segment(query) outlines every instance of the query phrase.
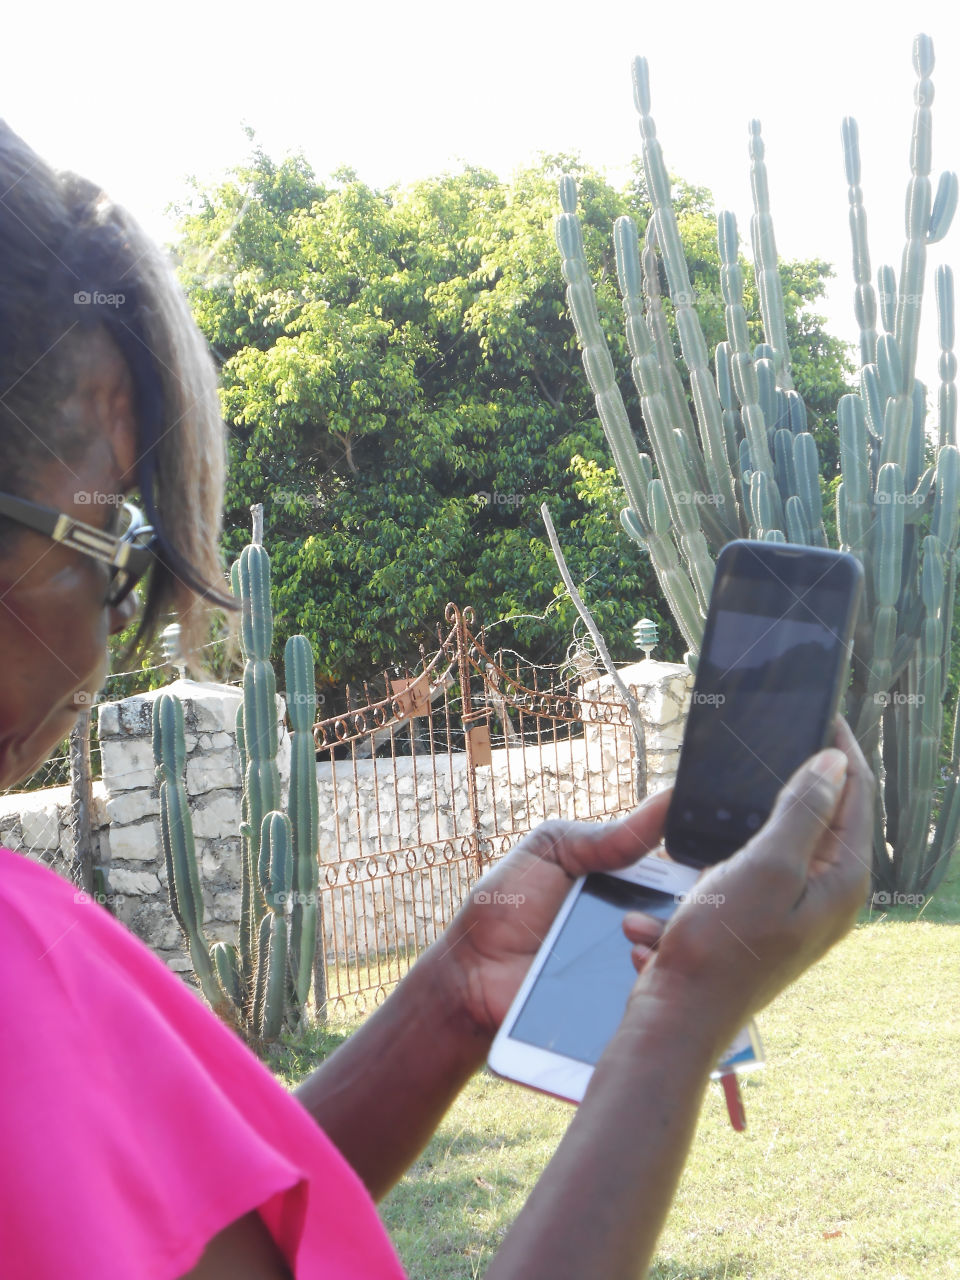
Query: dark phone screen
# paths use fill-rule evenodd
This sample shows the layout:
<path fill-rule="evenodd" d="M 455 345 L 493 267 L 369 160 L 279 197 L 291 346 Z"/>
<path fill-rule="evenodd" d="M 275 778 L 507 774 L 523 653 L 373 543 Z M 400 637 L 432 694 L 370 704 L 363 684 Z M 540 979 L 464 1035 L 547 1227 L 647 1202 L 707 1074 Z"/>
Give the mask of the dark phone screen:
<path fill-rule="evenodd" d="M 791 582 L 788 565 L 764 574 L 753 563 L 748 577 L 719 576 L 698 669 L 668 825 L 667 846 L 673 856 L 693 864 L 717 861 L 735 851 L 764 823 L 782 786 L 805 759 L 822 747 L 837 701 L 837 687 L 845 669 L 852 610 L 857 598 L 857 579 L 843 562 L 821 568 L 817 581 Z"/>
<path fill-rule="evenodd" d="M 511 1031 L 511 1038 L 594 1066 L 621 1022 L 636 973 L 630 956 L 631 946 L 620 927 L 625 912 L 636 909 L 666 921 L 679 905 L 674 895 L 602 874 L 589 874 Z"/>

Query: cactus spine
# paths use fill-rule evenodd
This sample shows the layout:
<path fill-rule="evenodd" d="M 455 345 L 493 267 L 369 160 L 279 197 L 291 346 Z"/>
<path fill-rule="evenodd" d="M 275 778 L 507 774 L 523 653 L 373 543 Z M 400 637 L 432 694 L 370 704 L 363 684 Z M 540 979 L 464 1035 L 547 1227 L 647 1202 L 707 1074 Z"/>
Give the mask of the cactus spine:
<path fill-rule="evenodd" d="M 883 265 L 874 290 L 863 200 L 857 124 L 847 118 L 842 131 L 856 290 L 853 304 L 860 333 L 860 391 L 841 398 L 837 411 L 841 478 L 836 497 L 838 542 L 864 564 L 866 592 L 854 645 L 854 671 L 845 711 L 879 777 L 883 761 L 884 795 L 874 854 L 878 888 L 933 889 L 960 841 L 960 745 L 955 714 L 947 785 L 932 827 L 955 599 L 960 498 L 953 277 L 948 266 L 938 269 L 936 284 L 941 355 L 937 442 L 932 460 L 926 457 L 925 390 L 914 375 L 927 246 L 945 236 L 958 202 L 958 178 L 946 172 L 931 195 L 933 42 L 921 35 L 912 49 L 917 82 L 906 208 L 906 239 L 899 273 Z M 629 503 L 620 517 L 626 531 L 649 553 L 662 589 L 695 659 L 715 555 L 726 540 L 738 536 L 825 546 L 817 449 L 793 384 L 760 124 L 750 122 L 753 250 L 765 344 L 749 349 L 736 223 L 731 213 L 718 214 L 718 237 L 727 339 L 715 350 L 712 379 L 651 108 L 646 60 L 635 60 L 633 79 L 652 212 L 642 256 L 632 219 L 618 218 L 614 236 L 628 345 L 653 459 L 638 452 L 599 322 L 578 222 L 573 180 L 562 179 L 557 233 L 570 310 L 580 339 L 586 371 Z M 657 254 L 663 261 L 696 421 L 685 406 L 657 284 Z"/>
<path fill-rule="evenodd" d="M 241 602 L 241 648 L 245 661 L 242 704 L 237 713 L 237 742 L 243 779 L 241 919 L 237 946 L 217 941 L 211 948 L 203 934 L 203 904 L 183 775 L 185 758 L 182 705 L 172 695 L 162 694 L 154 706 L 154 754 L 161 783 L 161 828 L 172 909 L 186 938 L 202 992 L 215 1011 L 258 1045 L 277 1039 L 283 1027 L 297 1028 L 309 994 L 319 931 L 317 876 L 318 799 L 312 729 L 316 705 L 312 648 L 304 635 L 289 638 L 284 655 L 292 737 L 289 813 L 281 811 L 275 676 L 270 660 L 273 633 L 269 559 L 262 545 L 247 546 L 231 570 L 232 587 Z M 323 991 L 316 991 L 317 1008 L 323 1007 Z"/>

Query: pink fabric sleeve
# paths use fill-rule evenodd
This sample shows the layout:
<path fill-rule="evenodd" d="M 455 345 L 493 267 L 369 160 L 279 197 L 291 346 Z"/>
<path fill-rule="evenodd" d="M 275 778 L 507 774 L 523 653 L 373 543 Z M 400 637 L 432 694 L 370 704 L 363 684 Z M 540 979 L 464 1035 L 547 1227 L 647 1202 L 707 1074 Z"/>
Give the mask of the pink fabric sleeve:
<path fill-rule="evenodd" d="M 10 1280 L 171 1280 L 193 1268 L 212 1236 L 256 1207 L 298 1280 L 402 1280 L 403 1271 L 363 1184 L 297 1100 L 152 952 L 101 908 L 47 868 L 5 849 L 0 854 L 0 1276 Z"/>

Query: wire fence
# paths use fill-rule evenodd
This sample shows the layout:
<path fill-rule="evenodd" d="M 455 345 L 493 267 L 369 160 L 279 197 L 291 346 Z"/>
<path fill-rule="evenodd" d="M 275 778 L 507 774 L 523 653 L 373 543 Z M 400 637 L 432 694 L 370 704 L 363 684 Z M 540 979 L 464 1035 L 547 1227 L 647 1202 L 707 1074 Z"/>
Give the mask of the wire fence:
<path fill-rule="evenodd" d="M 177 674 L 171 661 L 166 660 L 130 670 L 110 673 L 106 678 L 102 689 L 94 697 L 82 692 L 76 695 L 78 708 L 88 729 L 90 779 L 96 780 L 102 777 L 100 746 L 97 729 L 96 707 L 99 703 L 116 701 L 161 687 Z M 0 790 L 0 796 L 64 786 L 71 783 L 71 734 L 62 740 L 43 763 L 31 775 L 8 788 Z M 216 640 L 202 646 L 202 650 L 215 650 L 214 658 L 223 657 L 224 640 Z M 83 711 L 91 713 L 83 717 Z"/>

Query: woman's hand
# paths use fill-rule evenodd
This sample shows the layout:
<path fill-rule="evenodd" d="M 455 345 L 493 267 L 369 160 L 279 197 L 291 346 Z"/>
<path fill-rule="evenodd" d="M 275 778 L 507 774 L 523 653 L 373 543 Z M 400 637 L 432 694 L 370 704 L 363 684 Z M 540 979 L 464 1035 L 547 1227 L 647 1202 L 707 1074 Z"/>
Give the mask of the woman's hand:
<path fill-rule="evenodd" d="M 579 876 L 592 871 L 608 871 L 628 866 L 659 845 L 671 792 L 664 791 L 650 797 L 624 819 L 608 823 L 549 821 L 525 836 L 502 862 L 475 884 L 470 897 L 436 947 L 443 952 L 443 968 L 476 1028 L 492 1037 L 500 1025 L 568 891 Z M 658 938 L 663 925 L 645 916 L 635 926 L 635 942 L 650 944 Z"/>
<path fill-rule="evenodd" d="M 667 926 L 654 949 L 650 948 L 647 924 L 633 914 L 624 921 L 641 973 L 630 1001 L 642 1004 L 651 997 L 711 1017 L 730 1035 L 840 939 L 852 925 L 868 891 L 872 851 L 874 779 L 849 727 L 840 721 L 835 748 L 815 756 L 795 773 L 781 792 L 769 821 L 741 851 L 705 874 Z"/>
<path fill-rule="evenodd" d="M 840 740 L 848 761 L 848 780 L 838 806 L 805 769 L 795 776 L 766 827 L 742 852 L 698 882 L 699 897 L 724 894 L 722 905 L 693 901 L 678 910 L 636 982 L 627 1016 L 600 1063 L 582 1108 L 594 1179 L 617 1180 L 620 1166 L 646 1190 L 654 1219 L 669 1199 L 709 1069 L 745 1019 L 845 932 L 865 894 L 870 853 L 872 776 L 845 727 Z M 480 1064 L 573 881 L 585 872 L 622 869 L 659 845 L 670 794 L 662 791 L 619 822 L 600 824 L 549 822 L 533 832 L 478 884 L 450 927 L 364 1025 L 299 1087 L 296 1094 L 377 1197 L 385 1193 L 421 1150 L 460 1088 Z M 661 936 L 661 923 L 643 916 L 630 925 L 628 936 L 639 948 L 650 948 Z M 663 1128 L 649 1110 L 662 1102 L 665 1071 L 674 1089 L 676 1124 Z M 570 1166 L 571 1207 L 582 1201 L 584 1156 L 577 1150 Z M 627 1147 L 620 1163 L 610 1155 L 618 1143 Z M 624 1130 L 623 1108 L 631 1098 L 630 1125 Z M 606 1109 L 603 1076 L 609 1080 L 611 1106 Z M 659 1146 L 650 1143 L 651 1124 L 659 1135 Z"/>
<path fill-rule="evenodd" d="M 839 751 L 822 752 L 795 774 L 781 794 L 769 822 L 742 851 L 703 877 L 669 922 L 658 945 L 643 963 L 623 1021 L 597 1065 L 586 1093 L 558 1149 L 488 1269 L 489 1280 L 508 1280 L 530 1274 L 530 1258 L 537 1259 L 536 1274 L 560 1277 L 604 1276 L 612 1280 L 645 1274 L 683 1166 L 711 1069 L 742 1023 L 849 929 L 867 889 L 871 846 L 873 779 L 847 727 L 838 731 Z M 636 940 L 639 918 L 627 922 L 627 934 Z"/>
<path fill-rule="evenodd" d="M 652 797 L 622 821 L 604 824 L 550 822 L 530 834 L 488 875 L 479 882 L 449 928 L 409 972 L 392 995 L 296 1091 L 296 1095 L 359 1174 L 375 1198 L 385 1194 L 423 1148 L 453 1099 L 486 1057 L 490 1043 L 573 881 L 585 871 L 626 867 L 658 844 L 669 795 Z"/>
<path fill-rule="evenodd" d="M 848 931 L 866 895 L 871 861 L 874 781 L 848 725 L 839 721 L 836 748 L 811 759 L 787 783 L 767 824 L 740 852 L 706 874 L 668 925 L 634 912 L 624 925 L 641 976 L 633 996 L 656 995 L 709 1008 L 732 1033 Z M 475 1027 L 491 1036 L 496 1032 L 567 892 L 578 875 L 624 867 L 658 846 L 671 793 L 667 790 L 649 798 L 624 820 L 607 824 L 548 822 L 525 837 L 507 858 L 474 887 L 469 900 L 441 940 L 445 969 Z M 826 767 L 845 771 L 837 788 L 817 769 Z"/>

